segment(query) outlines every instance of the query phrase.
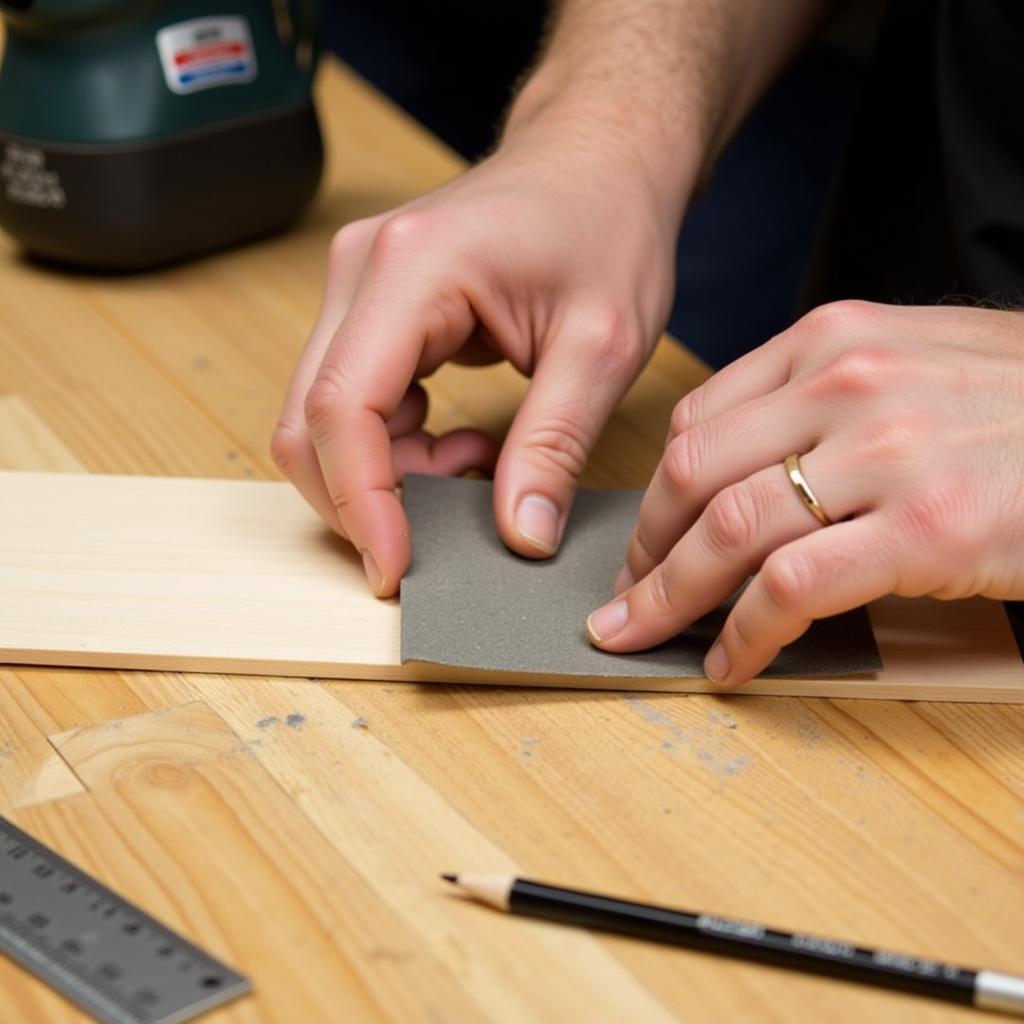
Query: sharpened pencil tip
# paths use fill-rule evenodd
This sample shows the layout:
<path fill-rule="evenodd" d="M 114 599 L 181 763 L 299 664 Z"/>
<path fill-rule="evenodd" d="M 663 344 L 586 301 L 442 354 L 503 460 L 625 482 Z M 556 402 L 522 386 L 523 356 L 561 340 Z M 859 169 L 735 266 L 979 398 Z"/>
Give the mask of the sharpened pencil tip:
<path fill-rule="evenodd" d="M 442 879 L 452 884 L 456 884 L 458 880 L 458 876 L 454 874 L 449 873 L 445 873 L 441 875 Z"/>

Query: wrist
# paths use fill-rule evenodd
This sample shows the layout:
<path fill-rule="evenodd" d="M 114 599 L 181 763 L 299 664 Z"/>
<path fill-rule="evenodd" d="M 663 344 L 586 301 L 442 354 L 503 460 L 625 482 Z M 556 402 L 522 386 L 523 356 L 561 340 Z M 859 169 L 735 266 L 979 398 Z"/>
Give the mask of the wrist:
<path fill-rule="evenodd" d="M 579 82 L 550 62 L 540 67 L 525 83 L 508 113 L 498 150 L 506 154 L 538 145 L 570 146 L 585 153 L 600 176 L 616 188 L 617 174 L 636 179 L 653 201 L 658 216 L 677 233 L 686 206 L 703 175 L 704 156 L 707 146 L 697 118 L 680 111 L 670 118 L 635 97 L 624 96 L 609 83 Z"/>

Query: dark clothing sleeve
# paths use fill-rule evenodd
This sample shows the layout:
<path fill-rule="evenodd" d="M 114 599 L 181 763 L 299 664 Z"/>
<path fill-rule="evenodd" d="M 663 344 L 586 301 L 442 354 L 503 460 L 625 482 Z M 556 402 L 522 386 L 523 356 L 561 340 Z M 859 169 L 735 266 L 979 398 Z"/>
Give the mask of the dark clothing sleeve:
<path fill-rule="evenodd" d="M 859 113 L 805 294 L 806 307 L 834 298 L 863 298 L 886 302 L 978 301 L 1017 306 L 1024 301 L 1024 0 L 893 0 L 881 31 Z"/>

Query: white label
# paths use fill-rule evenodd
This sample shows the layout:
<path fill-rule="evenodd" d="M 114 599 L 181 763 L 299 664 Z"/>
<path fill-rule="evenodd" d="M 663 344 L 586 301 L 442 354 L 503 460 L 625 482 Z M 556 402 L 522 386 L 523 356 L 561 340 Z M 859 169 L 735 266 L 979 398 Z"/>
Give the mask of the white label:
<path fill-rule="evenodd" d="M 3 184 L 5 198 L 11 202 L 42 209 L 61 210 L 66 204 L 66 194 L 56 171 L 48 168 L 45 153 L 38 148 L 9 143 L 4 146 L 3 160 L 0 164 L 0 180 Z"/>
<path fill-rule="evenodd" d="M 167 86 L 174 93 L 183 95 L 213 87 L 250 82 L 257 76 L 257 64 L 247 19 L 238 15 L 195 19 L 168 26 L 157 32 L 156 42 Z"/>

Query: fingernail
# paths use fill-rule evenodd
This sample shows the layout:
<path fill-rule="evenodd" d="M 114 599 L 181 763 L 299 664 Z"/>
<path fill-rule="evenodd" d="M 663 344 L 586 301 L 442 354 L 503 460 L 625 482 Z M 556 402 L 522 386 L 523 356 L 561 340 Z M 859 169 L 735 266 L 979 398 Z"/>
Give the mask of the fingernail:
<path fill-rule="evenodd" d="M 558 547 L 560 515 L 558 507 L 548 498 L 539 494 L 531 493 L 526 495 L 520 500 L 516 514 L 516 527 L 521 536 L 539 550 L 547 554 L 554 554 Z"/>
<path fill-rule="evenodd" d="M 613 584 L 613 593 L 616 597 L 634 584 L 635 580 L 630 567 L 626 563 L 619 572 Z"/>
<path fill-rule="evenodd" d="M 361 554 L 365 571 L 370 588 L 376 596 L 380 596 L 384 589 L 385 584 L 385 580 L 378 567 L 371 553 L 368 549 L 364 549 Z"/>
<path fill-rule="evenodd" d="M 614 601 L 593 612 L 587 620 L 587 627 L 592 639 L 598 642 L 603 642 L 609 640 L 622 631 L 628 622 L 629 614 L 627 601 Z"/>
<path fill-rule="evenodd" d="M 704 672 L 709 681 L 716 684 L 722 684 L 727 678 L 731 669 L 730 661 L 720 638 L 713 644 L 704 661 Z"/>

